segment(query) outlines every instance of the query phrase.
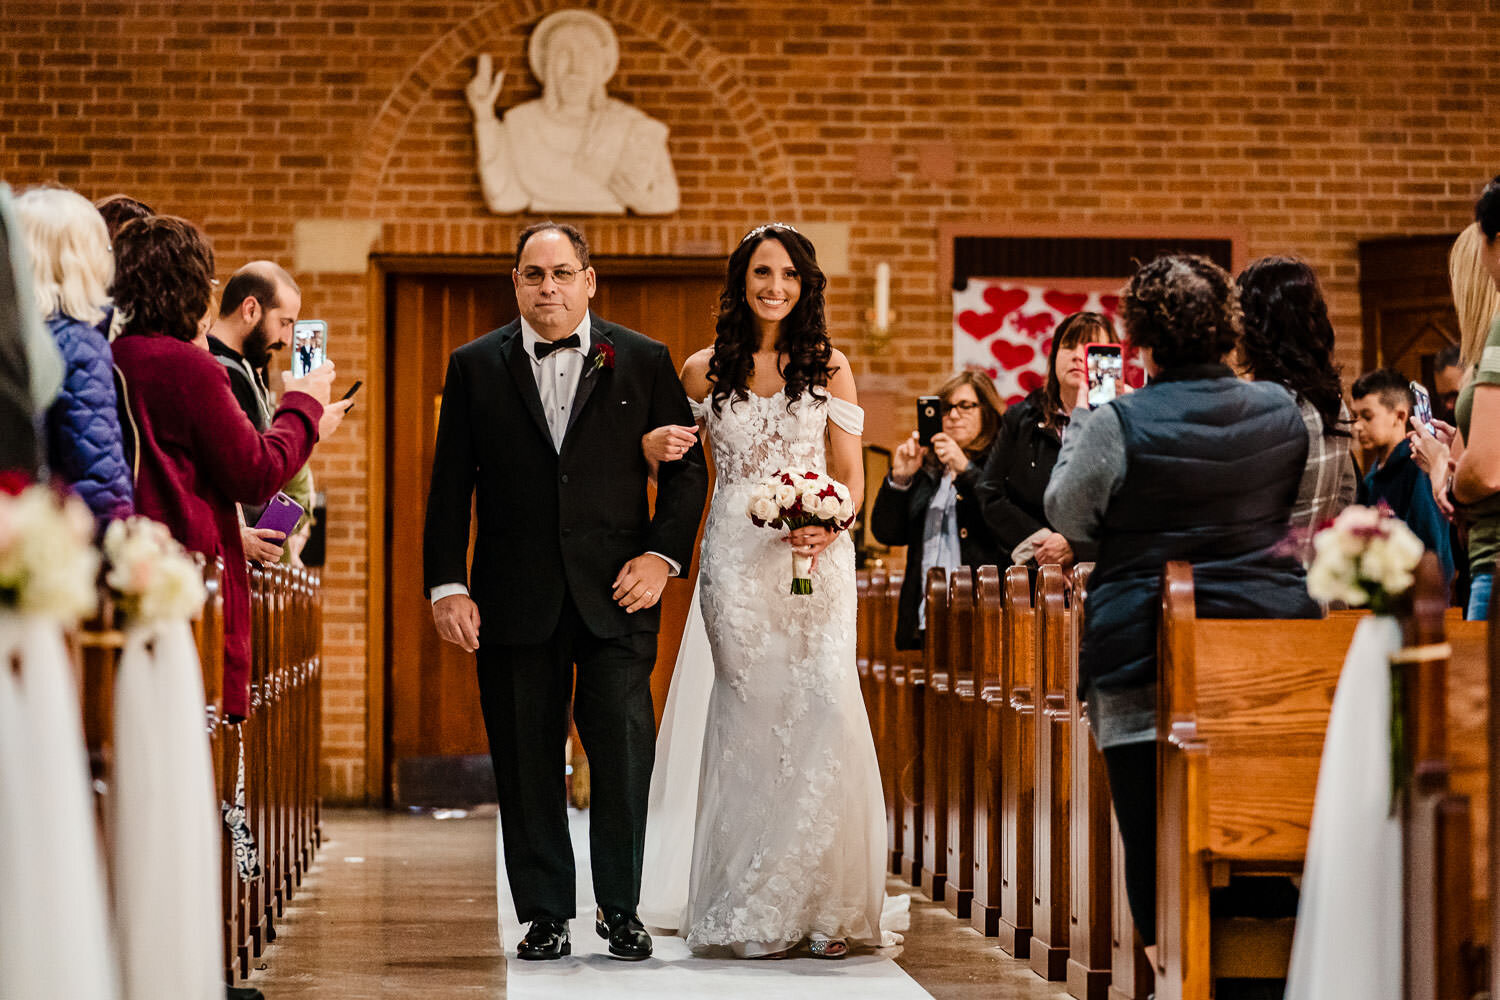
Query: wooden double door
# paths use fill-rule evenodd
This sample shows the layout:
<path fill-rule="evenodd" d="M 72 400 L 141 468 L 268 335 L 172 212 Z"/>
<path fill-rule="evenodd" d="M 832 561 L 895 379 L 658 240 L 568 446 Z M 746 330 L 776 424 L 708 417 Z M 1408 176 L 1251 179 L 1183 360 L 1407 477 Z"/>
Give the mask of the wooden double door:
<path fill-rule="evenodd" d="M 467 274 L 416 263 L 388 265 L 386 276 L 386 496 L 385 786 L 387 801 L 394 805 L 455 805 L 494 800 L 473 656 L 438 639 L 422 584 L 422 529 L 447 358 L 455 348 L 515 319 L 518 314 L 508 261 L 466 261 Z M 599 278 L 593 313 L 667 343 L 678 367 L 689 354 L 711 344 L 724 264 L 720 260 L 595 260 Z M 653 690 L 659 722 L 691 596 L 695 565 L 688 579 L 671 581 L 663 598 L 663 615 Z M 489 432 L 504 435 L 512 430 L 496 426 Z"/>

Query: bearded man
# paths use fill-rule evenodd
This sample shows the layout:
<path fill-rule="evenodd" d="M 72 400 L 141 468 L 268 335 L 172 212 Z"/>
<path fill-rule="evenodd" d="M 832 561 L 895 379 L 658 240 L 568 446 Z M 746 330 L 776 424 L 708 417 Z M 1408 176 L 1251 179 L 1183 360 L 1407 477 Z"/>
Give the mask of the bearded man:
<path fill-rule="evenodd" d="M 289 273 L 273 261 L 261 260 L 246 264 L 233 274 L 222 293 L 219 311 L 208 339 L 210 351 L 228 372 L 231 388 L 238 403 L 258 430 L 265 432 L 275 408 L 263 376 L 274 355 L 289 346 L 301 306 L 301 291 Z M 254 528 L 263 508 L 243 509 L 242 543 L 246 557 L 259 562 L 281 562 L 286 538 L 280 531 Z M 312 509 L 313 486 L 309 468 L 305 465 L 282 489 L 308 512 Z M 330 408 L 348 409 L 352 402 L 330 402 Z"/>

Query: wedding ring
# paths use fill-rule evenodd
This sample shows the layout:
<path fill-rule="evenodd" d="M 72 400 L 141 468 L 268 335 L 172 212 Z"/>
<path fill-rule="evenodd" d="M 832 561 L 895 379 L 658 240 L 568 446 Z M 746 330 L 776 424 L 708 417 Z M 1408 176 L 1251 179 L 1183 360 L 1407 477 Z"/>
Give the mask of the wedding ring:
<path fill-rule="evenodd" d="M 649 598 L 649 597 L 653 596 L 653 592 L 649 589 L 645 591 L 645 596 Z"/>

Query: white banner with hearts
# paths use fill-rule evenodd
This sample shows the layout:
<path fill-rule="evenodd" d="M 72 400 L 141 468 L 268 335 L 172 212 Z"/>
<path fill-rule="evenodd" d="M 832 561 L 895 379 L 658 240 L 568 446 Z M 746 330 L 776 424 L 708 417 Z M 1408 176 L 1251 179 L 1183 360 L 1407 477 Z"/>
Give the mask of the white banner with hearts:
<path fill-rule="evenodd" d="M 1089 282 L 1068 281 L 1065 286 L 1011 279 L 969 278 L 965 289 L 953 291 L 953 330 L 955 370 L 981 369 L 990 375 L 1003 402 L 1013 405 L 1044 384 L 1053 333 L 1064 318 L 1078 311 L 1096 311 L 1108 317 L 1119 329 L 1119 281 L 1100 281 L 1098 287 L 1088 288 Z"/>

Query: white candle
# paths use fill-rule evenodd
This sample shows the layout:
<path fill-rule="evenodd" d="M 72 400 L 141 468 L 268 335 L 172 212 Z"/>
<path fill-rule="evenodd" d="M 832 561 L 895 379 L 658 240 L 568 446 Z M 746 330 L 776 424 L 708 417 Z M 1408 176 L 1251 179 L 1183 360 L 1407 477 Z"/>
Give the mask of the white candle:
<path fill-rule="evenodd" d="M 875 329 L 883 331 L 888 328 L 890 299 L 890 268 L 888 263 L 882 262 L 877 264 L 875 275 Z"/>

